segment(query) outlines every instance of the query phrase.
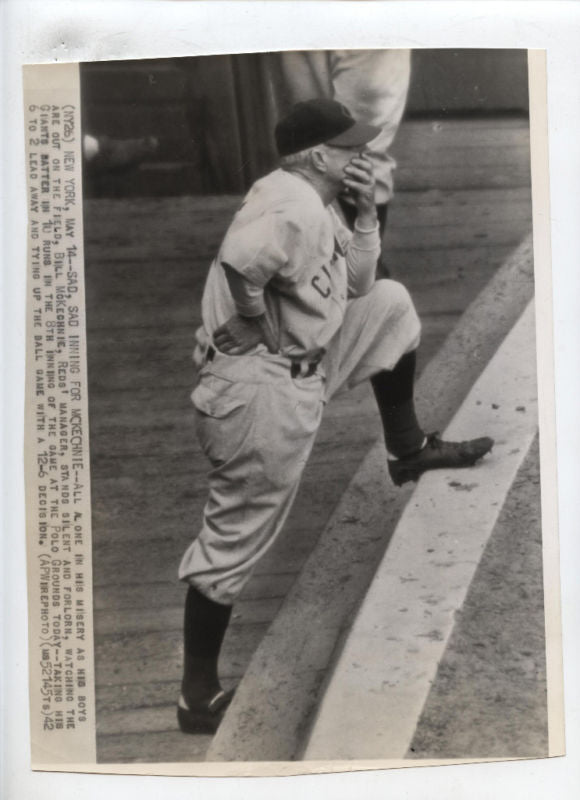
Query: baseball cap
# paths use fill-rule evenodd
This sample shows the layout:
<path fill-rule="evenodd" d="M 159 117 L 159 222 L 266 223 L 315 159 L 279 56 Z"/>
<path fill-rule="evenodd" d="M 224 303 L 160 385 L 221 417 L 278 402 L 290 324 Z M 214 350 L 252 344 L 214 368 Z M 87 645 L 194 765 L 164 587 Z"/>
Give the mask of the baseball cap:
<path fill-rule="evenodd" d="M 348 108 L 338 101 L 325 98 L 316 98 L 295 104 L 288 114 L 277 123 L 275 130 L 276 145 L 280 156 L 289 155 L 323 143 L 338 147 L 351 147 L 362 146 L 376 137 L 380 132 L 380 128 L 367 124 L 356 122 Z"/>

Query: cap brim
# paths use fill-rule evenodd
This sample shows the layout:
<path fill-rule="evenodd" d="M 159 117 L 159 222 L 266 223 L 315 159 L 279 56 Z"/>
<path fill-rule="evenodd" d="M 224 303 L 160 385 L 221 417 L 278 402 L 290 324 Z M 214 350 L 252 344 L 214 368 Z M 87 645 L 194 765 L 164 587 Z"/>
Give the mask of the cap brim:
<path fill-rule="evenodd" d="M 347 130 L 335 137 L 326 141 L 326 144 L 337 147 L 352 147 L 361 146 L 367 143 L 377 137 L 381 131 L 381 128 L 363 123 L 357 122 Z"/>

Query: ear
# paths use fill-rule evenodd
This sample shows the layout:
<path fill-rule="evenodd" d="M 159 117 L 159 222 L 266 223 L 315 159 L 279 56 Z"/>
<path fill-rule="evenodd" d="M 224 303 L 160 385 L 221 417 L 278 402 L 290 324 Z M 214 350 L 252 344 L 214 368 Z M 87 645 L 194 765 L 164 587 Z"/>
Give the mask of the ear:
<path fill-rule="evenodd" d="M 326 152 L 321 146 L 320 148 L 316 147 L 311 152 L 311 161 L 313 168 L 318 172 L 323 173 L 327 172 Z"/>

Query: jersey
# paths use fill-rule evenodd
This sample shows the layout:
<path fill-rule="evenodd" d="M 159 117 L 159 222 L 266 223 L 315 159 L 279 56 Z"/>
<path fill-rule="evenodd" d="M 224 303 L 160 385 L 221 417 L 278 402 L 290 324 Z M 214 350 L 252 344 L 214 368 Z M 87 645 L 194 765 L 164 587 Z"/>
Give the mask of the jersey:
<path fill-rule="evenodd" d="M 216 329 L 237 312 L 226 278 L 225 265 L 233 269 L 254 285 L 263 289 L 266 317 L 277 341 L 280 354 L 295 359 L 315 356 L 324 350 L 342 323 L 348 297 L 357 294 L 355 280 L 350 280 L 346 256 L 353 235 L 341 222 L 333 208 L 325 206 L 315 189 L 305 179 L 278 168 L 254 184 L 234 218 L 216 257 L 211 265 L 202 300 L 202 314 L 205 329 L 210 338 Z"/>

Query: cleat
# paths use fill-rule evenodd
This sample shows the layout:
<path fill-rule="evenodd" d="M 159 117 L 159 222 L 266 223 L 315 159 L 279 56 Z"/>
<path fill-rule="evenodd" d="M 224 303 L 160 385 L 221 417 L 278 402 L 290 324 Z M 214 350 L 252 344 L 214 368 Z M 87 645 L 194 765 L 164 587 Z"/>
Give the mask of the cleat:
<path fill-rule="evenodd" d="M 207 701 L 201 702 L 194 705 L 188 705 L 181 694 L 177 707 L 177 719 L 180 730 L 184 733 L 193 734 L 212 734 L 216 732 L 233 697 L 235 690 L 226 691 L 221 690 Z"/>
<path fill-rule="evenodd" d="M 486 437 L 460 442 L 447 442 L 442 440 L 437 432 L 427 435 L 427 441 L 423 448 L 415 454 L 396 460 L 388 460 L 389 473 L 395 485 L 400 486 L 409 481 L 417 481 L 425 471 L 436 469 L 471 467 L 478 460 L 491 451 L 494 443 L 493 439 Z"/>

